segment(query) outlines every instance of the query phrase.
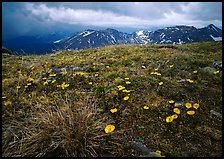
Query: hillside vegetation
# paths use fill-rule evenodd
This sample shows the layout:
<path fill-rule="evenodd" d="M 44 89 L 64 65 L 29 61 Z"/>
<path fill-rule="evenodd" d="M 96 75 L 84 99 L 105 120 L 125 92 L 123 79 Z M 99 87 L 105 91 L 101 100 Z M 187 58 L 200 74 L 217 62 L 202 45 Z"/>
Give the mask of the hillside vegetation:
<path fill-rule="evenodd" d="M 60 156 L 137 156 L 143 155 L 131 146 L 130 141 L 137 141 L 143 143 L 158 156 L 174 157 L 179 156 L 194 157 L 222 157 L 222 128 L 221 119 L 211 114 L 211 110 L 222 113 L 222 69 L 212 67 L 213 62 L 222 60 L 222 42 L 206 42 L 180 45 L 163 45 L 155 44 L 141 45 L 112 46 L 76 51 L 60 51 L 54 54 L 24 56 L 10 55 L 3 55 L 2 64 L 2 152 L 4 157 L 8 156 L 19 157 L 49 156 L 53 157 Z"/>

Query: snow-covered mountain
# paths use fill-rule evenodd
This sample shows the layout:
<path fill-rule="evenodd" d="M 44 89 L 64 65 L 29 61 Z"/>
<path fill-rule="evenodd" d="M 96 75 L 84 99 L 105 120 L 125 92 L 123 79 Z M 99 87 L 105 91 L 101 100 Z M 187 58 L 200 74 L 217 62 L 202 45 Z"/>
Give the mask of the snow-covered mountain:
<path fill-rule="evenodd" d="M 22 36 L 2 42 L 3 46 L 17 52 L 23 52 L 31 54 L 33 53 L 40 54 L 44 54 L 47 52 L 52 52 L 52 50 L 71 49 L 78 50 L 83 49 L 100 47 L 109 45 L 130 44 L 147 44 L 151 43 L 156 44 L 181 44 L 194 42 L 213 41 L 222 41 L 222 30 L 212 24 L 211 24 L 206 27 L 202 28 L 196 28 L 193 26 L 186 26 L 182 25 L 169 27 L 164 28 L 153 31 L 145 30 L 141 30 L 134 32 L 130 34 L 118 31 L 114 29 L 109 28 L 104 30 L 94 30 L 90 29 L 73 34 L 54 32 L 50 34 L 33 36 Z"/>
<path fill-rule="evenodd" d="M 222 40 L 222 30 L 218 28 L 212 24 L 211 24 L 206 27 L 202 28 L 196 28 L 193 26 L 186 26 L 182 25 L 178 26 L 168 27 L 154 31 L 142 30 L 137 31 L 131 34 L 120 32 L 114 29 L 98 30 L 100 31 L 94 30 L 87 30 L 80 32 L 69 38 L 60 40 L 54 42 L 56 48 L 59 49 L 76 49 L 76 50 L 89 48 L 100 47 L 108 45 L 129 44 L 147 44 L 151 43 L 158 44 L 181 44 L 194 42 L 213 41 L 218 41 Z"/>
<path fill-rule="evenodd" d="M 113 29 L 109 29 L 97 31 L 98 30 L 91 30 L 89 29 L 82 32 L 79 32 L 73 36 L 69 37 L 69 38 L 56 41 L 54 43 L 56 47 L 56 48 L 61 49 L 77 49 L 75 50 L 97 47 L 105 46 L 109 45 L 126 44 L 132 43 L 130 40 L 131 34 L 123 33 Z"/>

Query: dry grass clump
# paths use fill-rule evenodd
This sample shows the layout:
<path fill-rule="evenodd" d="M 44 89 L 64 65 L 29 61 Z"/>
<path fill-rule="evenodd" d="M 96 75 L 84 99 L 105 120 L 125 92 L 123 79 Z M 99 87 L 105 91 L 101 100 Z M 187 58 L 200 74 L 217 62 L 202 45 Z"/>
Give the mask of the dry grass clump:
<path fill-rule="evenodd" d="M 22 122 L 14 121 L 9 127 L 5 126 L 3 133 L 3 156 L 6 157 L 86 157 L 107 156 L 119 152 L 114 152 L 121 150 L 121 145 L 119 140 L 117 136 L 118 131 L 114 132 L 110 134 L 106 134 L 104 131 L 105 125 L 112 123 L 112 121 L 110 121 L 105 117 L 103 118 L 98 115 L 97 116 L 97 112 L 86 107 L 81 107 L 77 108 L 76 106 L 71 104 L 70 106 L 64 107 L 54 106 L 56 107 L 45 107 L 39 111 L 35 113 L 29 118 Z"/>

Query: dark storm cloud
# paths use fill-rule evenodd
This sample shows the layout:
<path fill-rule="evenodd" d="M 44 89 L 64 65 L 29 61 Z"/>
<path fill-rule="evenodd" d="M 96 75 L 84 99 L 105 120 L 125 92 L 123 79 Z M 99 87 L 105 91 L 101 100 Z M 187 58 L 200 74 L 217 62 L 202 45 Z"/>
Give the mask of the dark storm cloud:
<path fill-rule="evenodd" d="M 3 2 L 2 4 L 3 12 L 2 10 L 3 28 L 3 37 L 24 34 L 41 33 L 59 30 L 63 31 L 64 30 L 69 31 L 82 29 L 90 27 L 91 28 L 102 28 L 109 27 L 119 29 L 117 28 L 136 29 L 149 29 L 151 28 L 178 25 L 192 25 L 198 27 L 202 27 L 212 23 L 220 27 L 222 24 L 222 2 Z"/>

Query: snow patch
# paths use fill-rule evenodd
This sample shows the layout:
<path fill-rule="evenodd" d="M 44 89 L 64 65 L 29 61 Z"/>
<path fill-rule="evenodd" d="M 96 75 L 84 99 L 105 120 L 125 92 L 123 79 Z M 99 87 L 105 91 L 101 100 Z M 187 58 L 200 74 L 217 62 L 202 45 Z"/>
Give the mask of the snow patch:
<path fill-rule="evenodd" d="M 58 40 L 53 42 L 54 43 L 59 43 L 62 39 Z"/>
<path fill-rule="evenodd" d="M 165 34 L 163 33 L 161 34 L 160 35 L 160 36 L 162 40 L 165 36 Z"/>
<path fill-rule="evenodd" d="M 222 41 L 222 37 L 214 37 L 211 35 L 210 34 L 211 39 L 212 37 L 214 41 Z"/>
<path fill-rule="evenodd" d="M 95 31 L 90 32 L 92 31 L 86 31 L 85 30 L 84 35 L 81 35 L 84 37 L 89 35 L 95 32 Z"/>
<path fill-rule="evenodd" d="M 114 40 L 112 41 L 116 42 L 116 40 L 113 35 L 110 35 L 110 37 Z"/>
<path fill-rule="evenodd" d="M 137 31 L 136 34 L 139 36 L 144 35 L 143 32 L 143 30 L 139 30 L 141 31 Z"/>

